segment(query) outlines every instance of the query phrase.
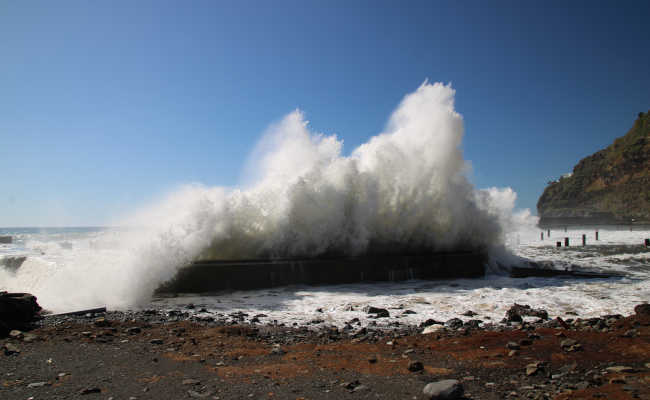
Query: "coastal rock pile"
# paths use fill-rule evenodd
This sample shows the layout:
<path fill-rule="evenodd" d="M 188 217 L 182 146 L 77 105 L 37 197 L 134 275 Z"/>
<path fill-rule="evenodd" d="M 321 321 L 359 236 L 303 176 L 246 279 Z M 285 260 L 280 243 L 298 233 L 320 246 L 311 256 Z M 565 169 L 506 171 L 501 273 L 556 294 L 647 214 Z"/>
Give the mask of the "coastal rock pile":
<path fill-rule="evenodd" d="M 25 330 L 36 317 L 41 308 L 38 304 L 35 296 L 27 293 L 14 293 L 0 292 L 0 338 L 8 335 L 11 330 L 16 329 Z"/>
<path fill-rule="evenodd" d="M 515 303 L 506 313 L 506 320 L 509 322 L 521 322 L 523 316 L 528 316 L 537 317 L 544 320 L 548 320 L 548 311 L 541 309 L 534 309 L 527 305 L 521 305 Z"/>

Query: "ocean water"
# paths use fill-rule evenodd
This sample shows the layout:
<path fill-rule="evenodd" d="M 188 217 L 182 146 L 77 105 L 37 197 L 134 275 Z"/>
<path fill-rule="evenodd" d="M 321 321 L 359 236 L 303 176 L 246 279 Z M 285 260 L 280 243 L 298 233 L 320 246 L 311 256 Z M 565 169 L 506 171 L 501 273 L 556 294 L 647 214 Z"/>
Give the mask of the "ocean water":
<path fill-rule="evenodd" d="M 548 310 L 551 316 L 573 317 L 573 312 L 583 317 L 632 312 L 634 305 L 650 300 L 650 250 L 643 246 L 644 238 L 650 238 L 650 230 L 609 227 L 599 227 L 599 241 L 595 241 L 595 228 L 588 228 L 552 230 L 550 240 L 544 230 L 545 240 L 540 240 L 540 229 L 530 229 L 507 233 L 506 238 L 507 250 L 516 257 L 507 259 L 522 266 L 524 260 L 552 262 L 559 269 L 575 266 L 594 271 L 614 271 L 625 274 L 623 278 L 600 279 L 532 278 L 515 279 L 502 274 L 488 274 L 484 279 L 470 279 L 368 283 L 322 286 L 293 286 L 251 291 L 231 292 L 216 296 L 185 294 L 174 297 L 151 298 L 135 307 L 170 309 L 183 308 L 189 303 L 208 310 L 205 316 L 214 316 L 219 313 L 227 314 L 240 311 L 251 315 L 266 314 L 261 320 L 303 324 L 322 319 L 324 324 L 341 326 L 354 317 L 367 322 L 367 315 L 361 310 L 368 305 L 387 308 L 392 318 L 376 320 L 380 327 L 395 322 L 417 324 L 429 318 L 444 321 L 451 318 L 471 319 L 460 315 L 469 309 L 479 314 L 472 318 L 498 322 L 513 303 L 528 304 Z M 78 258 L 79 254 L 96 252 L 105 255 L 117 250 L 110 245 L 119 246 L 122 230 L 100 228 L 26 229 L 0 229 L 0 235 L 11 235 L 16 238 L 12 245 L 0 244 L 0 258 L 24 255 L 28 258 L 17 272 L 1 271 L 4 277 L 17 274 L 26 276 L 21 281 L 25 286 L 5 289 L 31 291 L 39 288 L 40 274 L 55 273 L 57 266 Z M 54 311 L 67 311 L 80 308 L 105 305 L 101 301 L 73 303 L 52 307 Z M 571 247 L 555 248 L 555 242 L 570 237 Z M 581 247 L 582 234 L 587 234 L 587 247 Z M 402 314 L 409 309 L 416 314 Z M 116 308 L 135 308 L 128 305 Z M 0 287 L 8 282 L 0 280 Z"/>

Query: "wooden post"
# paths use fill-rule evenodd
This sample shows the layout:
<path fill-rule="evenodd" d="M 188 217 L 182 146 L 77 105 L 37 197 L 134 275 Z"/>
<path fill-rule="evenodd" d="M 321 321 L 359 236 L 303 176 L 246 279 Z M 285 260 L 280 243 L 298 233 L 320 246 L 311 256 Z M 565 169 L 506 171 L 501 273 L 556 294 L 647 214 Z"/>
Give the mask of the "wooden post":
<path fill-rule="evenodd" d="M 559 247 L 557 248 L 561 247 L 561 241 L 557 241 L 556 243 L 556 247 Z"/>
<path fill-rule="evenodd" d="M 582 245 L 585 246 L 586 246 L 586 234 L 582 234 Z"/>
<path fill-rule="evenodd" d="M 650 247 L 650 239 L 646 238 L 645 241 L 645 245 L 646 247 Z"/>
<path fill-rule="evenodd" d="M 548 229 L 547 232 L 547 237 L 550 238 L 550 229 Z"/>
<path fill-rule="evenodd" d="M 564 243 L 565 247 L 568 247 L 569 245 L 569 238 L 567 237 L 564 238 Z"/>
<path fill-rule="evenodd" d="M 595 240 L 598 241 L 599 239 L 599 233 L 597 229 L 595 232 Z"/>
<path fill-rule="evenodd" d="M 543 242 L 544 238 L 544 232 L 541 232 L 540 234 L 540 238 Z"/>

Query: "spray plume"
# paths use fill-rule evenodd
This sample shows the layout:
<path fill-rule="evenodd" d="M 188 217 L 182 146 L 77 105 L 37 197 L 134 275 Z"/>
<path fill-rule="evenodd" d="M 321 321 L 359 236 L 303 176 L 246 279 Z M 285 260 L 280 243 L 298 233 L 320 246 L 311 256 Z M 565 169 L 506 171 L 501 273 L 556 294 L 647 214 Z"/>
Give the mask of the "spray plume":
<path fill-rule="evenodd" d="M 463 134 L 463 119 L 454 109 L 454 90 L 448 85 L 425 82 L 416 91 L 406 96 L 391 116 L 384 132 L 374 137 L 347 156 L 342 155 L 343 142 L 336 137 L 311 132 L 302 112 L 296 110 L 269 128 L 254 150 L 246 170 L 250 184 L 244 189 L 209 188 L 197 185 L 182 188 L 158 204 L 137 213 L 122 224 L 147 228 L 138 230 L 109 231 L 85 248 L 81 247 L 67 258 L 55 264 L 29 260 L 15 276 L 0 276 L 7 287 L 34 292 L 43 303 L 55 310 L 105 303 L 112 307 L 127 307 L 146 302 L 157 287 L 174 276 L 178 269 L 199 258 L 226 259 L 244 259 L 274 257 L 311 257 L 327 255 L 358 255 L 380 252 L 420 252 L 474 248 L 491 249 L 500 247 L 503 241 L 502 230 L 517 221 L 512 215 L 515 194 L 509 189 L 475 190 L 464 175 L 468 168 L 460 150 Z"/>

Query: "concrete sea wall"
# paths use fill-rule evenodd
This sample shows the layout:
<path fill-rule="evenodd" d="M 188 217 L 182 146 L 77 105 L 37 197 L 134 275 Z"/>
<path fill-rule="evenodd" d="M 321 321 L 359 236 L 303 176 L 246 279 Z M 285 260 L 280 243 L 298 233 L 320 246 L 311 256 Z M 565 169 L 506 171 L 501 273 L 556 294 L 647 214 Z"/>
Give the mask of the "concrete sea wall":
<path fill-rule="evenodd" d="M 318 285 L 352 283 L 368 281 L 396 281 L 412 279 L 431 279 L 469 278 L 482 277 L 485 273 L 486 255 L 478 252 L 448 252 L 422 255 L 390 255 L 317 259 L 247 260 L 249 261 L 200 261 L 180 270 L 175 278 L 158 289 L 158 293 L 202 293 L 229 290 L 248 290 L 296 284 Z"/>

